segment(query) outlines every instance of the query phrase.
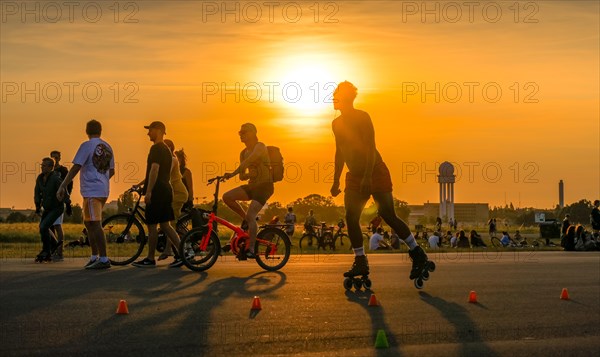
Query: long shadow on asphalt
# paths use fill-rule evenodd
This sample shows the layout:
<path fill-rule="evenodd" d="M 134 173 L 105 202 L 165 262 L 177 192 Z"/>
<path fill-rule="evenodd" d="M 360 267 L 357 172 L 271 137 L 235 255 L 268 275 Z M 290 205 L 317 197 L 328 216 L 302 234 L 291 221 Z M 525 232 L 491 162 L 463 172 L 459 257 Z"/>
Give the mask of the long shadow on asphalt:
<path fill-rule="evenodd" d="M 456 333 L 455 340 L 462 345 L 459 355 L 464 356 L 471 356 L 476 355 L 490 357 L 497 356 L 496 352 L 489 348 L 482 337 L 476 325 L 471 319 L 467 310 L 463 307 L 455 303 L 447 301 L 439 297 L 435 297 L 425 292 L 420 291 L 419 294 L 422 300 L 437 309 L 448 322 L 454 326 Z"/>
<path fill-rule="evenodd" d="M 128 351 L 128 355 L 161 355 L 165 353 L 172 355 L 205 355 L 212 350 L 226 350 L 235 343 L 245 338 L 244 343 L 254 343 L 249 337 L 239 335 L 243 330 L 243 321 L 218 320 L 213 312 L 220 307 L 226 306 L 230 297 L 235 296 L 248 297 L 248 305 L 243 307 L 244 312 L 250 310 L 252 298 L 256 295 L 270 293 L 282 287 L 286 281 L 286 275 L 281 272 L 266 272 L 262 271 L 246 277 L 230 277 L 214 281 L 207 285 L 192 287 L 204 280 L 208 274 L 202 272 L 194 281 L 185 282 L 181 279 L 174 279 L 170 281 L 154 282 L 155 277 L 164 276 L 164 272 L 145 279 L 152 279 L 153 284 L 138 288 L 133 287 L 128 291 L 129 297 L 135 297 L 135 306 L 129 306 L 130 312 L 136 316 L 121 316 L 113 315 L 98 324 L 100 329 L 89 329 L 80 341 L 89 341 L 95 352 L 100 354 L 118 351 Z M 64 346 L 63 351 L 74 351 L 72 346 Z M 240 306 L 231 306 L 231 310 L 240 310 Z M 146 314 L 142 316 L 141 307 Z"/>
<path fill-rule="evenodd" d="M 398 349 L 399 345 L 394 335 L 390 333 L 390 329 L 385 321 L 384 307 L 380 306 L 368 306 L 369 299 L 373 291 L 367 291 L 357 290 L 359 291 L 346 290 L 345 294 L 349 302 L 350 301 L 356 303 L 365 309 L 369 316 L 371 321 L 371 326 L 372 336 L 371 340 L 374 347 L 376 340 L 377 334 L 379 330 L 383 330 L 387 337 L 389 348 L 376 348 L 376 356 L 401 356 L 400 350 Z"/>

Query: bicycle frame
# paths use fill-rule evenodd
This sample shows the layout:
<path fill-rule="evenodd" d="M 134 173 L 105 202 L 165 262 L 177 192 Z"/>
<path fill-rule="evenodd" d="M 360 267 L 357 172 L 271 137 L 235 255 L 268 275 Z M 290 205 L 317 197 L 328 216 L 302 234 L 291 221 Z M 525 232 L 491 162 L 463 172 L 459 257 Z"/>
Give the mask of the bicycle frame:
<path fill-rule="evenodd" d="M 207 232 L 203 236 L 200 245 L 201 250 L 206 250 L 210 241 L 211 234 L 215 231 L 216 233 L 216 224 L 221 224 L 233 231 L 234 235 L 231 241 L 230 241 L 232 253 L 236 255 L 239 253 L 239 242 L 244 242 L 248 243 L 250 241 L 250 237 L 246 231 L 226 220 L 217 216 L 218 199 L 220 183 L 225 178 L 221 176 L 217 176 L 213 181 L 209 180 L 208 185 L 215 181 L 216 181 L 213 206 L 210 213 L 203 213 L 208 220 L 207 224 L 208 228 Z M 268 254 L 274 254 L 276 251 L 276 247 L 273 243 L 257 238 L 256 242 L 264 244 L 270 247 Z"/>

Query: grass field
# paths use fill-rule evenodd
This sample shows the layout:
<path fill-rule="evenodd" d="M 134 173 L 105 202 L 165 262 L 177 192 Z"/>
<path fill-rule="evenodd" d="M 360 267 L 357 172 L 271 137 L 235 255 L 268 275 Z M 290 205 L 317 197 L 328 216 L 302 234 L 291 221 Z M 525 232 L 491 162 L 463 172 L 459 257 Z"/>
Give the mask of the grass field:
<path fill-rule="evenodd" d="M 6 224 L 0 224 L 0 259 L 20 259 L 29 260 L 34 258 L 41 250 L 41 246 L 38 223 L 16 223 Z M 350 253 L 350 248 L 348 244 L 333 251 L 318 251 L 315 247 L 306 249 L 302 253 L 298 248 L 298 242 L 301 236 L 302 231 L 298 229 L 292 238 L 292 254 L 327 254 Z M 65 236 L 65 243 L 77 240 L 82 236 L 83 225 L 79 224 L 64 224 L 63 229 Z M 70 248 L 65 246 L 64 253 L 65 258 L 72 257 L 72 258 L 85 257 L 89 256 L 90 252 L 89 247 L 80 247 Z M 535 227 L 529 227 L 525 228 L 521 228 L 522 235 L 529 240 L 533 238 L 539 237 L 539 230 Z M 525 248 L 501 248 L 499 249 L 509 251 L 518 250 L 562 250 L 560 246 L 555 247 Z M 498 249 L 492 247 L 484 227 L 474 227 L 483 236 L 484 240 L 490 247 L 489 249 Z M 230 232 L 224 232 L 220 237 L 223 246 L 230 239 Z M 406 252 L 406 246 L 402 245 L 400 250 L 390 251 L 376 252 L 376 254 L 387 254 L 397 252 Z M 436 252 L 449 252 L 456 251 L 456 248 L 444 248 Z M 484 250 L 481 248 L 475 248 L 471 249 L 462 249 L 470 251 L 479 251 Z M 473 228 L 465 226 L 463 229 L 468 232 Z M 553 239 L 554 243 L 558 243 L 558 239 Z"/>

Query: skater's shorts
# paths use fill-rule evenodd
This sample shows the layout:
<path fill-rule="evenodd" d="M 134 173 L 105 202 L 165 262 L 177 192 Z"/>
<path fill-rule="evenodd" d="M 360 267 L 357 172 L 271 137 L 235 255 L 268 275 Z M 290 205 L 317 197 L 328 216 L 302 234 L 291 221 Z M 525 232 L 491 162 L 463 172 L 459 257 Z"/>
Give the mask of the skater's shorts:
<path fill-rule="evenodd" d="M 372 180 L 371 193 L 375 193 L 392 192 L 392 184 L 390 172 L 384 162 L 380 162 L 375 164 L 373 170 L 372 176 Z M 362 179 L 362 175 L 354 175 L 349 172 L 346 174 L 345 185 L 345 191 L 354 191 L 359 192 Z"/>
<path fill-rule="evenodd" d="M 89 198 L 84 198 L 83 203 L 83 217 L 84 221 L 102 221 L 102 211 L 105 203 L 107 199 L 106 197 L 87 197 Z"/>
<path fill-rule="evenodd" d="M 272 195 L 274 192 L 274 184 L 271 182 L 262 182 L 264 183 L 252 184 L 248 184 L 240 186 L 246 193 L 249 199 L 254 200 L 258 202 L 263 205 L 265 205 L 267 201 Z"/>

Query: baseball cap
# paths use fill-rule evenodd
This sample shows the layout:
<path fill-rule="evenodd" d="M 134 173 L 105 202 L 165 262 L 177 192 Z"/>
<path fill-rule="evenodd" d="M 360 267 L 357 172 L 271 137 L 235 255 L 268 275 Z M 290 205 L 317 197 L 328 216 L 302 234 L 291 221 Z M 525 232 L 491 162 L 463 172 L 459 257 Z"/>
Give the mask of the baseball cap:
<path fill-rule="evenodd" d="M 149 125 L 148 126 L 144 126 L 145 129 L 158 129 L 162 130 L 166 135 L 166 128 L 164 124 L 162 122 L 158 121 L 154 121 Z"/>

